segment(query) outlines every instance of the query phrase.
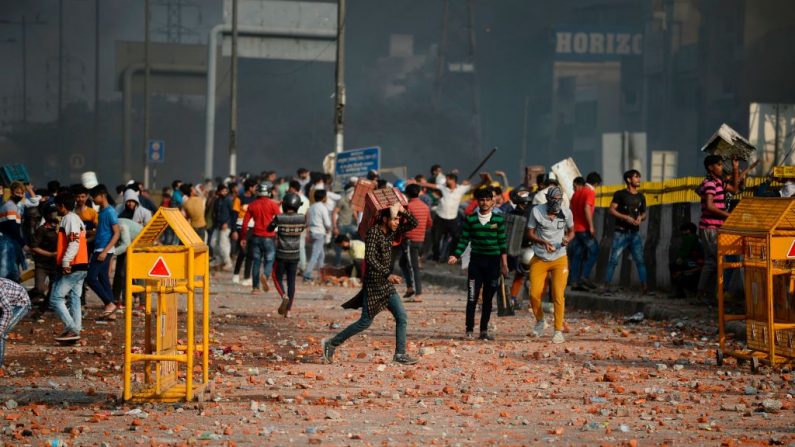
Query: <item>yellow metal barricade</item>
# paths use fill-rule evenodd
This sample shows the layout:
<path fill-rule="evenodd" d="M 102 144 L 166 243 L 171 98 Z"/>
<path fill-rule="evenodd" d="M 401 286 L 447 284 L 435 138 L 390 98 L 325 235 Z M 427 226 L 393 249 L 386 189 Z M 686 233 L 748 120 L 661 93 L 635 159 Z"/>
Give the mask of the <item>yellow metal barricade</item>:
<path fill-rule="evenodd" d="M 209 250 L 178 209 L 161 208 L 127 249 L 127 273 L 125 293 L 125 323 L 124 400 L 173 402 L 201 397 L 206 390 L 209 382 Z M 133 319 L 133 294 L 145 294 L 143 346 L 134 344 L 133 336 L 142 321 Z M 195 292 L 201 289 L 202 303 L 202 334 L 198 345 L 195 334 Z M 172 229 L 181 245 L 160 245 L 160 236 L 168 228 Z M 201 352 L 201 383 L 194 384 L 194 362 L 196 350 Z M 186 312 L 179 314 L 179 296 L 186 296 Z M 143 362 L 143 375 L 136 375 L 132 366 Z M 184 330 L 184 346 L 178 343 Z M 135 377 L 143 377 L 137 382 L 133 391 Z M 184 328 L 180 328 L 180 316 L 184 322 Z M 180 374 L 180 367 L 184 363 L 185 371 Z"/>
<path fill-rule="evenodd" d="M 772 365 L 793 365 L 795 359 L 795 199 L 783 198 L 744 198 L 733 211 L 718 232 L 717 272 L 718 276 L 719 349 L 716 354 L 718 366 L 722 365 L 724 354 L 735 357 L 740 361 L 751 360 L 752 369 L 756 370 L 760 362 Z M 745 314 L 729 314 L 725 313 L 724 288 L 724 271 L 733 268 L 742 268 L 744 273 L 745 305 Z M 746 350 L 726 350 L 725 327 L 727 321 L 746 321 Z"/>

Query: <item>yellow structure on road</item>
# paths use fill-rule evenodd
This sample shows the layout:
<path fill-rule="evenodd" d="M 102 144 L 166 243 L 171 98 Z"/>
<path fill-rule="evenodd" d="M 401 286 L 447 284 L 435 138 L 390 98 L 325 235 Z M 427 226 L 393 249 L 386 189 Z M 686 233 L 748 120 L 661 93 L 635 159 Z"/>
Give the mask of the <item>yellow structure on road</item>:
<path fill-rule="evenodd" d="M 754 371 L 761 362 L 774 366 L 792 364 L 795 360 L 795 199 L 781 198 L 743 198 L 724 223 L 718 233 L 718 254 L 717 271 L 718 277 L 719 347 L 717 354 L 717 364 L 722 365 L 724 354 L 736 357 L 739 361 L 750 360 Z M 724 271 L 733 268 L 742 268 L 744 272 L 744 283 L 746 311 L 745 315 L 729 315 L 725 313 L 724 290 Z M 725 328 L 726 321 L 746 321 L 747 349 L 726 351 Z M 726 261 L 726 256 L 732 256 L 734 260 Z"/>
<path fill-rule="evenodd" d="M 195 395 L 201 398 L 209 382 L 209 248 L 191 227 L 178 209 L 160 208 L 128 249 L 125 294 L 124 400 L 173 402 L 182 400 L 191 401 Z M 202 336 L 198 345 L 195 336 L 195 292 L 200 289 L 202 296 Z M 144 294 L 145 302 L 144 321 L 134 320 L 133 294 Z M 160 236 L 168 228 L 173 229 L 181 245 L 160 245 Z M 194 384 L 194 360 L 196 351 L 201 352 L 201 384 Z M 133 344 L 133 334 L 144 323 L 143 346 Z M 178 298 L 181 294 L 187 297 L 187 312 L 181 315 L 178 311 Z M 142 376 L 133 372 L 133 365 L 142 362 L 144 367 Z M 139 389 L 133 390 L 133 378 L 143 379 Z M 180 315 L 184 320 L 184 336 L 180 337 Z M 185 371 L 180 371 L 179 364 L 185 364 Z M 180 338 L 184 338 L 184 344 L 179 343 Z"/>

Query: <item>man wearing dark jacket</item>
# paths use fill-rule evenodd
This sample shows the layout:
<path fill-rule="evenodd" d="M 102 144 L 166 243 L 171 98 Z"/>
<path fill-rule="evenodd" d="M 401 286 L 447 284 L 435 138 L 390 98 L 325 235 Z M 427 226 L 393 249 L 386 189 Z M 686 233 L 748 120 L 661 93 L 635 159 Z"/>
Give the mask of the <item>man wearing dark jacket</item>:
<path fill-rule="evenodd" d="M 232 202 L 227 185 L 222 184 L 218 186 L 216 193 L 217 197 L 213 205 L 213 215 L 214 229 L 211 241 L 216 259 L 216 267 L 222 271 L 231 265 L 231 240 L 230 238 L 231 230 L 235 223 L 235 217 L 232 207 Z"/>
<path fill-rule="evenodd" d="M 365 276 L 362 290 L 351 300 L 343 304 L 343 308 L 362 308 L 361 318 L 330 339 L 325 339 L 321 342 L 324 361 L 332 363 L 335 349 L 351 337 L 367 329 L 380 311 L 388 309 L 396 320 L 396 348 L 393 361 L 403 364 L 414 364 L 418 361 L 406 353 L 406 338 L 407 318 L 400 295 L 396 292 L 394 285 L 401 283 L 401 277 L 392 273 L 392 243 L 395 238 L 415 228 L 418 224 L 417 220 L 398 203 L 380 212 L 378 220 L 367 232 L 365 258 Z"/>
<path fill-rule="evenodd" d="M 300 241 L 306 225 L 304 215 L 297 212 L 302 207 L 302 200 L 297 193 L 288 192 L 281 203 L 284 214 L 276 215 L 268 227 L 268 231 L 276 231 L 277 237 L 276 260 L 273 272 L 273 279 L 274 285 L 282 300 L 278 313 L 286 318 L 291 310 L 295 294 L 295 283 L 299 261 Z M 287 274 L 287 293 L 285 294 L 283 279 Z"/>

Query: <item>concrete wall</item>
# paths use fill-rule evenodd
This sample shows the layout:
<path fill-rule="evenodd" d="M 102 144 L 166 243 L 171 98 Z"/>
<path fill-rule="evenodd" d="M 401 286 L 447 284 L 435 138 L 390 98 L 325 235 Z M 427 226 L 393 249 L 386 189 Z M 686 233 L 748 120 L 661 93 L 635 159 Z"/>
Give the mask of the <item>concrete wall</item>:
<path fill-rule="evenodd" d="M 653 289 L 662 290 L 669 290 L 671 285 L 669 271 L 669 264 L 679 245 L 679 226 L 686 222 L 692 222 L 697 224 L 700 213 L 700 203 L 678 203 L 667 205 L 653 206 L 648 209 L 648 217 L 641 226 L 640 232 L 644 243 L 644 257 L 648 275 L 649 286 Z M 613 238 L 614 230 L 614 218 L 608 215 L 608 208 L 596 208 L 594 218 L 597 223 L 597 236 L 600 246 L 599 259 L 592 275 L 592 279 L 597 282 L 603 282 Z M 612 283 L 626 287 L 639 285 L 638 275 L 627 249 L 622 255 L 622 260 L 613 276 Z"/>

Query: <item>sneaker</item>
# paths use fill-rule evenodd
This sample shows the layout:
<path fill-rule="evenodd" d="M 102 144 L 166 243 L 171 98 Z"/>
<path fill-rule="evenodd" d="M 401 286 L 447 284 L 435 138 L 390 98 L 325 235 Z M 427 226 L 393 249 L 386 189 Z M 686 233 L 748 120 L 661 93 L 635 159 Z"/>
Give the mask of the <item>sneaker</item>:
<path fill-rule="evenodd" d="M 465 337 L 467 339 L 474 339 L 474 335 L 473 331 L 467 331 Z"/>
<path fill-rule="evenodd" d="M 486 331 L 482 331 L 480 334 L 479 338 L 480 340 L 489 341 L 495 340 L 495 337 L 491 335 Z"/>
<path fill-rule="evenodd" d="M 57 337 L 55 337 L 55 340 L 59 342 L 75 341 L 80 340 L 80 336 L 74 332 L 72 331 L 65 331 L 64 333 Z"/>
<path fill-rule="evenodd" d="M 556 344 L 564 343 L 565 342 L 565 338 L 562 331 L 555 331 L 552 340 L 553 343 Z"/>
<path fill-rule="evenodd" d="M 333 363 L 333 359 L 334 353 L 336 348 L 330 345 L 328 339 L 324 338 L 321 342 L 322 353 L 322 357 L 325 363 L 329 364 Z"/>
<path fill-rule="evenodd" d="M 281 315 L 286 316 L 287 314 L 288 309 L 287 308 L 289 303 L 289 299 L 285 298 L 283 298 L 281 304 L 278 309 L 278 314 Z"/>
<path fill-rule="evenodd" d="M 585 278 L 581 280 L 581 285 L 589 289 L 594 290 L 598 288 L 598 286 L 590 280 Z"/>
<path fill-rule="evenodd" d="M 251 278 L 245 278 L 239 283 L 243 286 L 252 286 L 253 283 Z"/>
<path fill-rule="evenodd" d="M 579 284 L 578 284 L 571 286 L 571 290 L 573 291 L 586 292 L 590 290 L 584 286 Z"/>
<path fill-rule="evenodd" d="M 409 298 L 415 295 L 415 292 L 413 288 L 408 288 L 404 295 L 403 294 L 403 298 Z"/>
<path fill-rule="evenodd" d="M 234 274 L 232 278 L 233 285 L 234 284 L 240 284 L 240 278 L 239 274 Z"/>
<path fill-rule="evenodd" d="M 412 357 L 407 354 L 403 353 L 399 353 L 401 354 L 395 354 L 393 358 L 394 362 L 406 365 L 412 365 L 418 363 L 418 359 Z"/>
<path fill-rule="evenodd" d="M 542 321 L 537 322 L 533 329 L 531 333 L 533 337 L 540 337 L 548 326 L 547 322 L 544 320 L 540 320 Z"/>

